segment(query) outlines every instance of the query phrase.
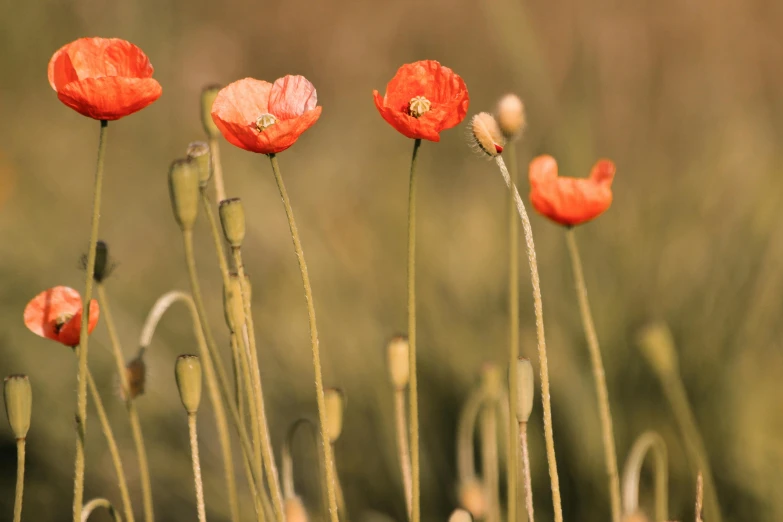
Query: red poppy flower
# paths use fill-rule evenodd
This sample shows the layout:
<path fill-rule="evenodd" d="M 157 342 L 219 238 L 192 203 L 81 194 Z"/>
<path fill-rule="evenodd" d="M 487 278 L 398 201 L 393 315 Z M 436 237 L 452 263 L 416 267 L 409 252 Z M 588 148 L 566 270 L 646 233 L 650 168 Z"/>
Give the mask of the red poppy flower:
<path fill-rule="evenodd" d="M 240 148 L 253 152 L 267 154 L 282 152 L 295 143 L 299 137 L 319 119 L 322 109 L 317 103 L 317 93 L 313 85 L 305 77 L 288 75 L 275 81 L 274 84 L 251 78 L 246 78 L 232 83 L 219 91 L 212 106 L 211 114 L 214 122 L 227 141 Z"/>
<path fill-rule="evenodd" d="M 153 68 L 143 51 L 131 43 L 121 39 L 81 38 L 62 47 L 52 56 L 48 66 L 48 81 L 63 103 L 83 115 L 99 120 L 116 120 L 145 108 L 161 96 L 162 89 L 159 83 L 152 78 Z"/>
<path fill-rule="evenodd" d="M 439 132 L 456 126 L 466 117 L 470 97 L 463 79 L 447 67 L 442 66 L 435 60 L 425 60 L 402 66 L 388 84 L 383 98 L 377 90 L 373 92 L 375 104 L 381 115 L 388 123 L 405 136 L 414 139 L 424 139 L 436 142 L 440 141 Z"/>
<path fill-rule="evenodd" d="M 74 347 L 79 344 L 83 302 L 79 292 L 71 288 L 63 286 L 56 286 L 39 294 L 28 303 L 24 311 L 24 323 L 32 332 L 40 336 L 57 341 L 67 346 Z M 89 334 L 94 330 L 99 318 L 99 307 L 96 300 L 91 300 L 90 305 L 90 314 L 88 328 Z"/>
<path fill-rule="evenodd" d="M 556 160 L 547 154 L 534 159 L 529 165 L 529 178 L 531 186 L 531 201 L 534 208 L 541 214 L 562 225 L 569 226 L 579 225 L 595 218 L 608 209 L 612 201 L 611 186 L 615 172 L 615 164 L 609 160 L 600 160 L 594 165 L 588 178 L 583 179 L 559 177 Z"/>

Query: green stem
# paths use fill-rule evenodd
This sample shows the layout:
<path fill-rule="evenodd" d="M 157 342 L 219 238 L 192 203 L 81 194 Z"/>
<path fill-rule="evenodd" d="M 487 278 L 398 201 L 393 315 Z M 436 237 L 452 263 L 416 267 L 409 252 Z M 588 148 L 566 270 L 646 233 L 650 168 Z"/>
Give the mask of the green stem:
<path fill-rule="evenodd" d="M 668 466 L 666 445 L 662 437 L 655 432 L 649 431 L 639 436 L 632 447 L 626 462 L 623 474 L 623 502 L 624 516 L 630 516 L 638 510 L 639 498 L 639 486 L 642 467 L 644 460 L 648 453 L 652 453 L 655 488 L 655 522 L 665 522 L 668 518 Z"/>
<path fill-rule="evenodd" d="M 561 494 L 560 493 L 553 434 L 549 377 L 543 316 L 543 309 L 537 261 L 531 225 L 523 202 L 515 185 L 511 182 L 510 177 L 502 156 L 495 157 L 505 183 L 512 193 L 522 224 L 525 240 L 533 290 L 534 307 L 536 319 L 537 337 L 541 379 L 544 429 L 546 450 L 550 477 L 550 485 L 552 493 L 555 522 L 563 522 Z"/>
<path fill-rule="evenodd" d="M 459 483 L 462 485 L 476 478 L 474 458 L 474 437 L 476 422 L 482 405 L 487 398 L 487 394 L 483 388 L 478 388 L 472 392 L 463 406 L 459 416 L 457 432 L 457 467 Z"/>
<path fill-rule="evenodd" d="M 509 414 L 512 420 L 516 415 L 517 389 L 517 361 L 519 357 L 519 239 L 519 224 L 516 213 L 516 207 L 513 196 L 510 195 L 508 208 L 509 252 L 508 306 L 509 318 Z M 517 499 L 518 491 L 517 480 L 518 448 L 517 444 L 510 443 L 510 453 L 507 457 L 507 516 L 508 522 L 517 522 Z M 510 178 L 512 183 L 516 184 L 518 176 L 518 167 L 516 159 L 516 147 L 512 141 L 506 148 L 510 166 Z M 513 442 L 516 438 L 514 422 L 509 422 L 507 427 L 509 440 Z"/>
<path fill-rule="evenodd" d="M 534 512 L 532 490 L 532 486 L 529 456 L 527 436 L 527 422 L 518 422 L 519 444 L 522 458 L 524 487 L 525 491 L 525 504 L 528 518 L 528 522 L 534 522 Z"/>
<path fill-rule="evenodd" d="M 216 191 L 216 194 L 218 202 L 222 201 L 226 199 L 226 195 L 223 178 L 222 166 L 220 158 L 220 151 L 218 138 L 211 138 L 209 140 L 209 146 L 211 155 L 212 175 Z"/>
<path fill-rule="evenodd" d="M 107 121 L 101 119 L 95 178 L 94 182 L 91 229 L 87 260 L 85 287 L 78 353 L 77 402 L 76 422 L 77 426 L 77 436 L 74 481 L 73 522 L 81 522 L 82 507 L 84 492 L 84 484 L 86 420 L 87 400 L 88 343 L 89 337 L 88 329 L 90 304 L 92 296 L 93 277 L 96 258 L 96 249 L 98 238 L 105 152 L 106 147 Z"/>
<path fill-rule="evenodd" d="M 569 228 L 566 232 L 567 245 L 571 259 L 573 272 L 580 311 L 589 351 L 598 400 L 604 451 L 606 471 L 608 475 L 612 522 L 620 522 L 621 516 L 621 508 L 620 485 L 612 419 L 605 373 L 598 340 L 590 308 L 582 266 L 573 228 Z"/>
<path fill-rule="evenodd" d="M 488 504 L 486 522 L 500 522 L 499 499 L 499 473 L 497 415 L 495 404 L 491 402 L 480 412 L 480 434 L 482 451 L 481 455 L 482 467 L 482 477 L 487 493 Z"/>
<path fill-rule="evenodd" d="M 133 399 L 130 395 L 122 349 L 109 304 L 105 288 L 101 282 L 96 285 L 99 303 L 107 328 L 118 373 L 122 396 L 124 399 L 132 430 L 133 439 L 138 461 L 143 500 L 143 507 L 146 522 L 154 522 L 154 518 L 148 462 L 138 415 Z"/>
<path fill-rule="evenodd" d="M 196 414 L 194 413 L 188 413 L 188 419 L 189 437 L 191 449 L 192 463 L 197 502 L 198 518 L 199 522 L 206 522 L 205 505 L 200 461 L 198 444 Z"/>
<path fill-rule="evenodd" d="M 398 446 L 399 458 L 403 480 L 406 509 L 409 519 L 411 512 L 411 475 L 410 452 L 408 441 L 408 433 L 407 418 L 405 408 L 405 388 L 400 388 L 395 390 L 394 397 L 396 435 Z"/>
<path fill-rule="evenodd" d="M 83 511 L 81 521 L 86 522 L 94 510 L 98 508 L 102 508 L 106 509 L 114 522 L 122 522 L 122 519 L 119 513 L 109 501 L 103 498 L 93 499 L 83 506 Z"/>
<path fill-rule="evenodd" d="M 324 450 L 324 465 L 327 485 L 330 522 L 338 522 L 338 513 L 332 450 L 326 429 L 327 421 L 320 356 L 319 343 L 313 297 L 306 264 L 298 232 L 290 202 L 279 168 L 275 154 L 269 154 L 270 160 L 275 179 L 283 202 L 303 283 L 308 314 L 315 378 L 315 385 L 320 427 L 321 440 Z"/>
<path fill-rule="evenodd" d="M 349 518 L 348 515 L 347 506 L 343 490 L 337 470 L 336 463 L 336 458 L 334 458 L 332 462 L 333 468 L 333 474 L 335 478 L 336 497 L 337 497 L 338 510 L 342 518 L 343 522 L 348 522 Z M 332 455 L 335 455 L 335 451 L 334 444 L 332 444 Z"/>
<path fill-rule="evenodd" d="M 23 503 L 24 477 L 25 467 L 25 438 L 17 439 L 17 471 L 15 495 L 14 508 L 14 522 L 20 522 Z"/>

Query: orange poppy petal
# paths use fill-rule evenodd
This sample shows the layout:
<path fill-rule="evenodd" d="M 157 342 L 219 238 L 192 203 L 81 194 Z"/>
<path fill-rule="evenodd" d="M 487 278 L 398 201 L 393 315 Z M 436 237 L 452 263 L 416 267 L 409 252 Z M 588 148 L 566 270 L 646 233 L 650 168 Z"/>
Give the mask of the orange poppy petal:
<path fill-rule="evenodd" d="M 250 124 L 242 124 L 223 120 L 213 112 L 213 120 L 227 141 L 240 148 L 253 152 L 265 154 L 278 153 L 285 150 L 295 143 L 299 136 L 314 124 L 320 116 L 322 108 L 317 106 L 314 110 L 308 111 L 299 117 L 286 120 L 281 120 L 262 131 L 258 131 L 254 122 Z"/>
<path fill-rule="evenodd" d="M 429 111 L 419 118 L 415 118 L 404 112 L 396 110 L 383 104 L 383 100 L 378 92 L 374 90 L 374 98 L 375 104 L 382 117 L 399 132 L 405 136 L 412 139 L 424 139 L 435 142 L 440 142 L 439 129 L 439 121 Z"/>
<path fill-rule="evenodd" d="M 115 120 L 131 114 L 146 107 L 158 99 L 162 93 L 162 89 L 159 83 L 151 78 L 130 78 L 114 76 L 116 77 L 89 78 L 69 83 L 58 91 L 58 98 L 65 104 L 83 115 L 100 120 Z"/>
<path fill-rule="evenodd" d="M 269 96 L 269 112 L 281 119 L 291 119 L 302 115 L 307 111 L 315 109 L 317 105 L 317 95 L 316 90 L 312 83 L 302 76 L 293 75 L 289 75 L 275 81 L 271 89 Z"/>
<path fill-rule="evenodd" d="M 82 307 L 81 295 L 74 289 L 63 286 L 56 286 L 38 294 L 27 305 L 24 311 L 24 322 L 28 329 L 37 335 L 57 341 L 70 346 L 78 345 Z M 92 300 L 90 307 L 90 318 L 88 332 L 92 332 L 99 318 L 99 309 L 97 301 Z M 64 318 L 68 318 L 67 322 L 58 329 L 57 324 Z M 76 342 L 72 343 L 75 335 Z"/>
<path fill-rule="evenodd" d="M 211 112 L 214 122 L 219 125 L 217 119 L 235 124 L 253 125 L 261 114 L 269 113 L 269 98 L 272 87 L 271 83 L 251 78 L 246 78 L 234 82 L 220 90 L 214 101 Z"/>
<path fill-rule="evenodd" d="M 62 327 L 56 335 L 56 340 L 67 346 L 75 347 L 80 343 L 81 322 L 83 313 L 81 309 L 65 324 Z M 91 300 L 90 305 L 88 327 L 88 334 L 91 334 L 97 324 L 99 318 L 100 312 L 97 300 Z"/>
<path fill-rule="evenodd" d="M 615 164 L 610 160 L 601 159 L 592 168 L 589 178 L 594 181 L 601 184 L 607 184 L 611 185 L 616 171 Z"/>

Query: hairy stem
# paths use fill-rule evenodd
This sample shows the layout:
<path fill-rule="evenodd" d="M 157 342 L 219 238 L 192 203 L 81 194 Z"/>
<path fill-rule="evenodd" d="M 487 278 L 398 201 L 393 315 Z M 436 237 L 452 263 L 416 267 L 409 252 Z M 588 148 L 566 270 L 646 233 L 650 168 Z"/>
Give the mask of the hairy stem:
<path fill-rule="evenodd" d="M 25 446 L 26 442 L 25 438 L 20 438 L 16 440 L 17 452 L 17 470 L 15 496 L 14 507 L 14 522 L 20 522 L 23 503 L 24 477 L 25 467 Z"/>
<path fill-rule="evenodd" d="M 654 432 L 648 431 L 639 436 L 633 445 L 625 464 L 622 483 L 624 516 L 628 516 L 637 511 L 639 502 L 639 487 L 641 470 L 644 460 L 648 453 L 652 453 L 655 489 L 655 522 L 665 522 L 668 518 L 668 461 L 666 444 L 661 436 Z"/>
<path fill-rule="evenodd" d="M 518 422 L 518 428 L 519 446 L 522 459 L 524 488 L 525 490 L 525 505 L 527 513 L 528 522 L 534 522 L 534 513 L 531 476 L 529 456 L 527 436 L 527 422 Z"/>
<path fill-rule="evenodd" d="M 199 522 L 206 522 L 206 518 L 202 478 L 198 444 L 196 414 L 194 413 L 188 413 L 188 423 L 190 444 L 191 448 L 192 464 L 197 502 L 198 518 Z"/>
<path fill-rule="evenodd" d="M 94 510 L 98 508 L 105 508 L 114 522 L 122 522 L 122 519 L 119 513 L 109 501 L 103 498 L 93 499 L 83 506 L 83 511 L 81 521 L 86 522 Z"/>
<path fill-rule="evenodd" d="M 510 195 L 508 209 L 509 272 L 508 287 L 509 341 L 509 418 L 514 419 L 516 415 L 517 389 L 517 361 L 519 357 L 519 299 L 519 225 L 513 195 Z M 517 522 L 517 479 L 518 449 L 517 445 L 512 443 L 507 458 L 507 516 L 508 522 Z M 516 145 L 511 141 L 506 148 L 506 153 L 509 158 L 511 183 L 516 184 L 518 175 L 518 167 L 516 159 Z M 514 422 L 509 422 L 507 426 L 509 440 L 513 441 L 516 437 Z"/>

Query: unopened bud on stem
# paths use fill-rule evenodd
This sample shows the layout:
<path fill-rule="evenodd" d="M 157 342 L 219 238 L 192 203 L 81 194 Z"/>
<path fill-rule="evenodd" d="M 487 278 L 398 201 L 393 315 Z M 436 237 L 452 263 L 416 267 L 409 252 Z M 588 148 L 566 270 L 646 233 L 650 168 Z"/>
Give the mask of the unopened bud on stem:
<path fill-rule="evenodd" d="M 475 115 L 471 121 L 471 130 L 476 146 L 483 152 L 491 157 L 497 157 L 503 150 L 504 139 L 497 122 L 490 114 L 484 112 Z"/>
<path fill-rule="evenodd" d="M 526 123 L 525 118 L 524 106 L 522 101 L 516 94 L 508 94 L 500 99 L 496 110 L 498 126 L 506 139 L 512 139 L 520 135 L 524 129 Z"/>
<path fill-rule="evenodd" d="M 10 425 L 17 439 L 25 439 L 30 426 L 32 399 L 32 394 L 29 380 L 26 375 L 11 375 L 5 378 L 4 385 L 4 397 L 7 416 Z"/>
<path fill-rule="evenodd" d="M 528 422 L 533 407 L 534 391 L 534 374 L 531 362 L 527 358 L 521 357 L 517 360 L 517 383 L 516 414 L 518 422 Z"/>
<path fill-rule="evenodd" d="M 245 223 L 245 214 L 243 204 L 239 198 L 232 198 L 221 201 L 219 205 L 219 212 L 221 224 L 224 232 L 225 238 L 232 248 L 237 248 L 241 247 L 246 232 Z"/>
<path fill-rule="evenodd" d="M 201 400 L 202 376 L 202 369 L 199 357 L 194 355 L 181 355 L 176 359 L 175 370 L 175 376 L 181 401 L 184 407 L 189 414 L 196 414 Z"/>

